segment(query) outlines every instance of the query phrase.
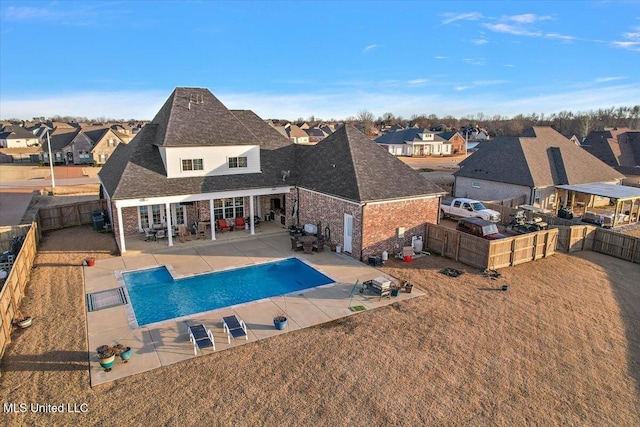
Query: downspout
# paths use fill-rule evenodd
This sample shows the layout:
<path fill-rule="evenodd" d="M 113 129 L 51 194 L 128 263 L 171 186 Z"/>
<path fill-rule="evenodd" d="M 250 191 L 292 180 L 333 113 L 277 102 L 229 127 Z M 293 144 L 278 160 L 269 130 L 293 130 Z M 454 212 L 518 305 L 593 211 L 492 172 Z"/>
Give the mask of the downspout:
<path fill-rule="evenodd" d="M 296 186 L 297 207 L 296 214 L 296 226 L 299 227 L 300 227 L 300 214 L 299 216 L 300 208 L 300 204 L 299 187 Z"/>

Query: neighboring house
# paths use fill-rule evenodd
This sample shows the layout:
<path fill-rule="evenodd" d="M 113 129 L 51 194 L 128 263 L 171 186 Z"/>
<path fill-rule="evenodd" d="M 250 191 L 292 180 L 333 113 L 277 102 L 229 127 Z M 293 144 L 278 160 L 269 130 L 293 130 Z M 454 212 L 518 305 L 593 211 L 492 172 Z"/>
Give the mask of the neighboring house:
<path fill-rule="evenodd" d="M 293 143 L 298 144 L 307 144 L 310 142 L 308 134 L 301 128 L 294 124 L 287 124 L 284 128 L 286 135 Z"/>
<path fill-rule="evenodd" d="M 488 201 L 524 197 L 524 203 L 547 209 L 556 208 L 555 185 L 592 183 L 597 182 L 616 184 L 622 179 L 622 175 L 600 161 L 550 127 L 534 127 L 525 131 L 523 137 L 496 137 L 491 143 L 481 144 L 475 153 L 461 162 L 459 170 L 454 173 L 455 178 L 454 193 L 456 197 L 466 197 Z"/>
<path fill-rule="evenodd" d="M 409 128 L 398 131 L 390 132 L 375 139 L 375 142 L 384 147 L 390 153 L 396 156 L 436 156 L 451 155 L 453 152 L 451 142 L 443 138 L 436 133 L 424 128 Z"/>
<path fill-rule="evenodd" d="M 309 142 L 312 143 L 317 143 L 329 135 L 326 133 L 321 129 L 316 127 L 312 127 L 305 130 L 309 138 Z"/>
<path fill-rule="evenodd" d="M 249 217 L 250 234 L 254 234 L 254 217 L 271 217 L 284 226 L 308 223 L 321 224 L 322 231 L 329 227 L 333 241 L 342 244 L 344 251 L 359 259 L 384 250 L 393 251 L 411 243 L 411 236 L 424 235 L 426 223 L 436 223 L 440 199 L 445 192 L 399 160 L 381 150 L 353 127 L 344 126 L 316 145 L 301 146 L 284 137 L 250 110 L 229 110 L 207 89 L 177 88 L 150 123 L 145 126 L 129 144 L 120 144 L 98 174 L 109 209 L 120 252 L 126 252 L 125 236 L 135 235 L 156 223 L 169 229 L 178 224 L 190 225 L 199 220 Z M 187 108 L 190 99 L 195 97 L 202 101 Z M 297 217 L 290 215 L 293 206 L 297 206 Z M 171 233 L 167 233 L 169 246 L 173 244 Z"/>
<path fill-rule="evenodd" d="M 633 167 L 640 166 L 640 130 L 632 130 L 628 128 L 614 128 L 601 131 L 593 131 L 589 133 L 581 145 L 582 148 L 608 165 L 614 168 L 623 167 Z"/>
<path fill-rule="evenodd" d="M 92 147 L 90 151 L 91 155 L 90 159 L 90 163 L 97 165 L 103 165 L 114 151 L 118 145 L 125 142 L 120 137 L 119 133 L 110 128 L 102 128 L 93 130 L 83 131 L 80 133 L 83 134 L 90 140 Z"/>
<path fill-rule="evenodd" d="M 5 126 L 0 134 L 0 148 L 25 148 L 39 145 L 40 142 L 37 136 L 32 132 L 20 126 L 13 125 L 13 126 Z"/>
<path fill-rule="evenodd" d="M 61 126 L 53 129 L 49 134 L 48 141 L 46 138 L 41 146 L 41 153 L 44 163 L 49 164 L 49 152 L 51 151 L 54 164 L 68 164 L 73 162 L 73 152 L 68 149 L 69 146 L 73 140 L 78 134 L 80 130 L 74 127 L 68 126 Z"/>
<path fill-rule="evenodd" d="M 123 142 L 113 130 L 107 127 L 86 127 L 81 130 L 63 127 L 55 130 L 50 134 L 52 151 L 54 158 L 54 164 L 57 163 L 80 165 L 101 165 L 105 163 L 117 146 Z M 44 162 L 48 164 L 48 159 L 49 147 L 46 140 L 42 147 L 42 157 Z"/>
<path fill-rule="evenodd" d="M 581 144 L 579 137 L 577 135 L 573 134 L 569 140 L 575 144 L 575 145 L 580 146 Z"/>
<path fill-rule="evenodd" d="M 458 132 L 453 131 L 445 132 L 439 131 L 441 132 L 437 132 L 437 136 L 441 137 L 446 141 L 452 144 L 452 149 L 451 154 L 455 155 L 458 154 L 464 154 L 466 151 L 466 142 L 463 136 Z M 441 127 L 442 125 L 437 126 Z"/>

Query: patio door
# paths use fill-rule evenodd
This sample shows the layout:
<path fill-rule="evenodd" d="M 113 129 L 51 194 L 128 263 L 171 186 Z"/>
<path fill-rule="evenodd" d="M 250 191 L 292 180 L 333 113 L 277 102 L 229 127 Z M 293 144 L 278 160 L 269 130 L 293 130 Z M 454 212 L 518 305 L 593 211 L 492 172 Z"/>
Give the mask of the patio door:
<path fill-rule="evenodd" d="M 344 251 L 348 253 L 352 253 L 352 248 L 353 226 L 353 216 L 349 214 L 344 214 Z"/>

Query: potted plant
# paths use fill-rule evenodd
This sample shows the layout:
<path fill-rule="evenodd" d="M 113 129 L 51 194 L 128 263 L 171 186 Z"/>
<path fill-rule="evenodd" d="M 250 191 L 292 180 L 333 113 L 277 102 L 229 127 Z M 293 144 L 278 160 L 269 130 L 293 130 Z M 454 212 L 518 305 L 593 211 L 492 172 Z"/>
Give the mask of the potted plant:
<path fill-rule="evenodd" d="M 275 315 L 273 319 L 275 328 L 279 330 L 283 330 L 287 325 L 287 318 L 286 313 L 282 312 L 280 312 Z"/>
<path fill-rule="evenodd" d="M 127 363 L 130 358 L 132 354 L 132 350 L 130 347 L 122 345 L 123 344 L 118 343 L 112 347 L 113 351 L 114 351 L 115 355 L 119 356 L 123 362 L 123 363 Z"/>
<path fill-rule="evenodd" d="M 25 314 L 18 310 L 16 313 L 16 317 L 13 323 L 16 326 L 23 329 L 28 327 L 31 326 L 32 322 L 32 317 Z"/>
<path fill-rule="evenodd" d="M 112 347 L 106 345 L 102 345 L 97 348 L 96 353 L 97 353 L 97 357 L 101 366 L 105 372 L 109 372 L 113 366 L 115 362 L 115 353 Z"/>

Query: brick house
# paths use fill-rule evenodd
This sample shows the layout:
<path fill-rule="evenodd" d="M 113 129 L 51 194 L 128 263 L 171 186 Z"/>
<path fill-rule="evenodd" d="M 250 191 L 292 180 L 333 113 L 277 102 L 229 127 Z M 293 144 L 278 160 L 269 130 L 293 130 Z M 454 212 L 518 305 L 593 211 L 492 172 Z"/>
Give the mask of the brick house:
<path fill-rule="evenodd" d="M 309 223 L 321 225 L 321 231 L 330 231 L 332 240 L 343 245 L 343 250 L 359 260 L 370 254 L 406 245 L 413 235 L 423 235 L 426 223 L 437 223 L 439 202 L 443 191 L 371 141 L 353 127 L 344 126 L 316 145 L 296 145 L 249 110 L 229 110 L 207 89 L 177 87 L 150 123 L 143 128 L 130 143 L 118 146 L 98 175 L 106 198 L 109 202 L 109 213 L 121 252 L 126 252 L 125 236 L 136 235 L 154 224 L 170 230 L 178 224 L 190 225 L 197 221 L 248 217 L 250 234 L 255 234 L 255 217 L 270 216 L 284 226 Z M 172 233 L 167 232 L 167 244 L 173 246 Z M 298 207 L 296 217 L 290 214 L 294 205 Z M 211 239 L 215 240 L 216 228 L 212 228 Z"/>

